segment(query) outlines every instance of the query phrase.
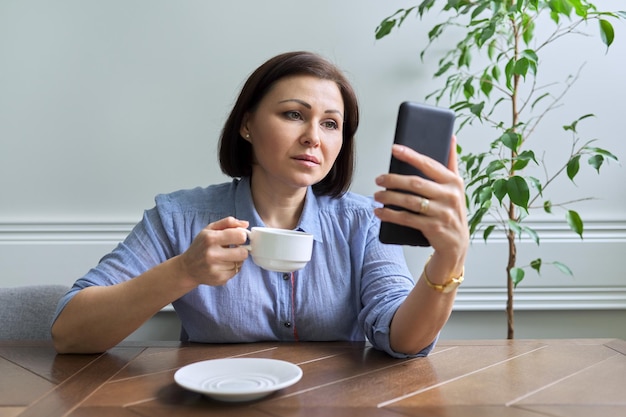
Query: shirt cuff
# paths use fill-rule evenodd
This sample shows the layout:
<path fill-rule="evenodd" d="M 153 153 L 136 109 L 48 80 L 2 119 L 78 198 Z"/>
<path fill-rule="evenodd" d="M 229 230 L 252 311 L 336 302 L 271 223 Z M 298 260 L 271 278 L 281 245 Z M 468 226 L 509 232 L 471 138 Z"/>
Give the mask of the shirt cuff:
<path fill-rule="evenodd" d="M 434 349 L 439 337 L 439 333 L 434 341 L 419 352 L 412 354 L 407 354 L 394 351 L 390 345 L 390 326 L 395 310 L 389 311 L 384 315 L 390 317 L 383 317 L 380 322 L 385 324 L 376 327 L 373 332 L 373 340 L 369 340 L 375 348 L 384 351 L 394 358 L 406 358 L 425 357 Z"/>

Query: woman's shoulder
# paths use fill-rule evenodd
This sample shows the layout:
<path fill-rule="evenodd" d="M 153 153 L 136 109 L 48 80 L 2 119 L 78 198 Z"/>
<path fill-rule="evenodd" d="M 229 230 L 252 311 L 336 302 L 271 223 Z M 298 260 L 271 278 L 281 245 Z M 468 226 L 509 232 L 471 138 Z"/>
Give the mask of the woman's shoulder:
<path fill-rule="evenodd" d="M 215 204 L 223 204 L 227 202 L 232 202 L 234 191 L 237 185 L 236 181 L 224 183 L 215 184 L 204 187 L 199 186 L 194 188 L 177 190 L 169 193 L 160 194 L 155 197 L 157 207 L 171 211 L 202 209 L 206 209 L 208 205 Z"/>

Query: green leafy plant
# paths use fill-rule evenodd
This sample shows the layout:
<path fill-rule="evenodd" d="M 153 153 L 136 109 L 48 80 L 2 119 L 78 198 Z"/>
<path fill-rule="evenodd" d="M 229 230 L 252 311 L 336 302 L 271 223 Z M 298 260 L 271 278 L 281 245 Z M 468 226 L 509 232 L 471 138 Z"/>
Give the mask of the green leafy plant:
<path fill-rule="evenodd" d="M 595 140 L 582 140 L 577 129 L 580 123 L 594 115 L 585 114 L 563 126 L 563 134 L 571 138 L 571 151 L 559 167 L 550 171 L 545 161 L 545 155 L 532 148 L 532 139 L 547 140 L 537 129 L 547 115 L 563 104 L 564 98 L 581 73 L 565 75 L 560 82 L 541 85 L 541 56 L 549 45 L 562 41 L 564 37 L 587 35 L 583 32 L 595 26 L 606 49 L 614 42 L 614 28 L 611 22 L 626 18 L 626 12 L 601 11 L 587 0 L 425 0 L 415 6 L 399 10 L 383 20 L 376 29 L 376 38 L 381 39 L 403 24 L 409 16 L 423 17 L 436 5 L 441 5 L 440 22 L 429 28 L 427 44 L 419 56 L 423 60 L 429 48 L 445 34 L 459 35 L 459 40 L 439 59 L 434 77 L 445 80 L 444 85 L 425 98 L 438 102 L 446 98 L 457 115 L 460 130 L 475 123 L 489 126 L 495 132 L 485 151 L 464 153 L 459 146 L 460 164 L 465 179 L 470 231 L 473 237 L 480 233 L 486 243 L 495 231 L 504 233 L 508 243 L 508 259 L 506 263 L 508 338 L 514 338 L 513 309 L 514 288 L 525 278 L 525 270 L 531 269 L 539 273 L 542 267 L 549 264 L 570 275 L 572 271 L 564 264 L 556 261 L 546 262 L 539 258 L 523 266 L 518 265 L 516 244 L 523 235 L 529 237 L 539 246 L 540 238 L 536 230 L 525 224 L 533 209 L 552 213 L 556 208 L 564 210 L 567 223 L 573 232 L 583 238 L 584 223 L 577 211 L 571 208 L 572 204 L 587 198 L 558 203 L 551 201 L 546 192 L 558 177 L 565 175 L 573 182 L 584 160 L 597 172 L 609 159 L 618 160 L 612 153 L 595 145 Z M 544 172 L 541 179 L 534 172 Z"/>

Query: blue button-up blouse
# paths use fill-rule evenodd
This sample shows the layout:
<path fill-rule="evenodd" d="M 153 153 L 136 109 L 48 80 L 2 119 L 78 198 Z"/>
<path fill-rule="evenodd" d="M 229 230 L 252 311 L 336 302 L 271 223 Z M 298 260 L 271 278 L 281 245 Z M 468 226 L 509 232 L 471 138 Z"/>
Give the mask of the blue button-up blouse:
<path fill-rule="evenodd" d="M 239 273 L 224 285 L 217 287 L 202 285 L 172 303 L 182 323 L 181 341 L 213 343 L 271 341 L 370 341 L 374 347 L 397 357 L 406 357 L 391 349 L 389 339 L 390 323 L 396 310 L 414 286 L 414 281 L 408 269 L 400 246 L 382 244 L 378 239 L 380 221 L 372 213 L 376 204 L 372 199 L 349 192 L 338 198 L 315 195 L 309 187 L 304 208 L 297 229 L 314 235 L 312 260 L 302 269 L 290 274 L 267 271 L 255 265 L 250 256 L 243 264 Z M 243 178 L 227 183 L 158 195 L 155 207 L 145 211 L 143 218 L 133 229 L 128 237 L 74 285 L 70 291 L 59 303 L 56 316 L 80 289 L 94 285 L 112 285 L 128 280 L 185 251 L 199 232 L 208 224 L 228 216 L 249 221 L 251 227 L 264 225 L 255 209 L 251 195 L 249 179 Z M 417 355 L 427 355 L 432 348 L 432 344 Z"/>

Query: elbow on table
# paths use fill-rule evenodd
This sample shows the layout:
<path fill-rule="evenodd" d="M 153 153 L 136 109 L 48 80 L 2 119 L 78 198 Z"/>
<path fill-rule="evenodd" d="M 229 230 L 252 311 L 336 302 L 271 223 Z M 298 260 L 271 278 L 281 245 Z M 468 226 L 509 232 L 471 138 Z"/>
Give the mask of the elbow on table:
<path fill-rule="evenodd" d="M 53 346 L 57 353 L 62 354 L 86 354 L 101 353 L 114 346 L 99 346 L 93 343 L 87 343 L 80 337 L 73 337 L 60 331 L 57 326 L 53 325 L 51 332 Z"/>
<path fill-rule="evenodd" d="M 426 356 L 431 352 L 438 339 L 438 335 L 433 338 L 428 338 L 421 340 L 411 340 L 407 339 L 395 340 L 394 339 L 390 340 L 390 348 L 399 355 L 406 355 L 407 357 Z"/>

